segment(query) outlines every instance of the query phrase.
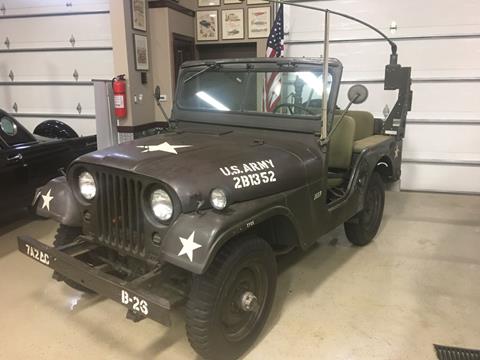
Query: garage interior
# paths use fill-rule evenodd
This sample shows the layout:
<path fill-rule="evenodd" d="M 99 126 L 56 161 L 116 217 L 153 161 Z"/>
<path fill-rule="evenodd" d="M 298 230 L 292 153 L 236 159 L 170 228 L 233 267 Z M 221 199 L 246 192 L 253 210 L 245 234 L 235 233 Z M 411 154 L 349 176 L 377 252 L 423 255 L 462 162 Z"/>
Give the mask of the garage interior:
<path fill-rule="evenodd" d="M 475 99 L 480 91 L 480 3 L 475 0 L 425 0 L 420 4 L 412 0 L 387 4 L 379 0 L 311 0 L 298 3 L 346 13 L 371 23 L 397 42 L 401 64 L 412 68 L 413 104 L 408 115 L 402 153 L 401 179 L 388 185 L 382 222 L 373 242 L 363 248 L 351 245 L 342 226 L 318 239 L 312 248 L 279 256 L 277 289 L 272 310 L 263 331 L 243 359 L 443 359 L 435 345 L 463 349 L 480 349 L 480 112 Z M 133 27 L 135 0 L 0 0 L 0 107 L 31 133 L 48 118 L 64 122 L 81 137 L 97 135 L 98 145 L 125 143 L 165 131 L 173 107 L 180 66 L 184 61 L 265 57 L 268 36 L 249 37 L 248 9 L 270 9 L 270 26 L 280 5 L 253 0 L 240 1 L 164 0 L 145 1 L 145 30 Z M 150 319 L 135 322 L 125 319 L 125 306 L 100 296 L 83 293 L 52 279 L 52 270 L 29 259 L 18 250 L 17 237 L 28 235 L 52 246 L 59 222 L 34 215 L 30 209 L 6 209 L 0 205 L 0 304 L 3 310 L 0 333 L 0 359 L 49 359 L 53 357 L 119 359 L 200 359 L 185 337 L 185 307 L 173 310 L 170 329 Z M 368 29 L 345 19 L 332 17 L 330 27 L 330 57 L 339 59 L 344 67 L 337 103 L 342 110 L 348 106 L 348 91 L 353 84 L 364 84 L 369 92 L 366 102 L 350 109 L 369 109 L 376 119 L 385 120 L 395 104 L 397 93 L 384 91 L 385 65 L 389 55 L 389 47 Z M 284 6 L 284 56 L 301 58 L 322 57 L 324 47 L 323 16 L 304 8 Z M 217 39 L 201 39 L 197 12 L 215 12 L 220 18 L 222 11 L 239 10 L 244 14 L 242 39 L 226 39 L 218 22 Z M 127 78 L 126 117 L 118 120 L 107 114 L 114 101 L 100 96 L 94 80 L 110 86 L 111 79 L 122 73 Z M 138 35 L 149 45 L 143 69 L 135 55 Z M 5 187 L 8 164 L 0 157 L 0 181 Z M 159 87 L 159 107 L 154 97 L 155 87 Z"/>

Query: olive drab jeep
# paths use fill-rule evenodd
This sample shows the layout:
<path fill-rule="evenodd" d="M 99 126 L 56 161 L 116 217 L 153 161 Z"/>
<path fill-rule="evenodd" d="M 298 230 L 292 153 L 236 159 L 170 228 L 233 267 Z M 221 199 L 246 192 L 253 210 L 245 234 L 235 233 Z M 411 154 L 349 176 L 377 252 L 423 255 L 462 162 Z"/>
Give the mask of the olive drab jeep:
<path fill-rule="evenodd" d="M 341 61 L 331 58 L 265 58 L 186 62 L 181 67 L 169 129 L 165 133 L 136 140 L 81 156 L 72 163 L 65 176 L 54 179 L 38 190 L 34 202 L 38 215 L 56 220 L 60 225 L 52 247 L 27 235 L 18 239 L 19 251 L 53 269 L 55 278 L 78 290 L 98 293 L 124 305 L 129 319 L 136 321 L 148 318 L 170 326 L 170 309 L 186 303 L 186 331 L 191 345 L 202 357 L 210 359 L 237 359 L 252 345 L 266 322 L 274 300 L 276 284 L 276 254 L 286 254 L 296 248 L 307 249 L 324 235 L 343 223 L 348 239 L 355 245 L 364 246 L 373 240 L 382 220 L 385 184 L 399 179 L 406 118 L 412 99 L 410 69 L 397 65 L 397 46 L 387 38 L 392 48 L 390 64 L 386 66 L 385 90 L 398 90 L 398 100 L 386 120 L 377 119 L 368 111 L 350 110 L 351 105 L 364 103 L 369 93 L 364 86 L 354 85 L 348 93 L 349 105 L 342 110 L 336 107 L 342 73 Z M 324 51 L 328 54 L 327 36 Z"/>

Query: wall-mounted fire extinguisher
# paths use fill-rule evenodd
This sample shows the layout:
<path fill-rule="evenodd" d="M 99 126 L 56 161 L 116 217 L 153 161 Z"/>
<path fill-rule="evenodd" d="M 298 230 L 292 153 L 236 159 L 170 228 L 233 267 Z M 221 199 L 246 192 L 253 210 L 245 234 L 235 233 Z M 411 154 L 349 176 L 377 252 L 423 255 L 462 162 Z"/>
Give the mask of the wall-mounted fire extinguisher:
<path fill-rule="evenodd" d="M 112 87 L 114 95 L 114 100 L 115 116 L 120 119 L 125 118 L 127 114 L 126 91 L 126 84 L 125 75 L 117 75 L 112 81 Z"/>

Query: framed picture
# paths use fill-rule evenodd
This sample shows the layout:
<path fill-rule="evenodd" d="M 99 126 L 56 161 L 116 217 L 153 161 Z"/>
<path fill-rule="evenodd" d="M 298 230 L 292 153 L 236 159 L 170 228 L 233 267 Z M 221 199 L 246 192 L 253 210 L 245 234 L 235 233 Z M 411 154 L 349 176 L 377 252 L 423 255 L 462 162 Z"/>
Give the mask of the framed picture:
<path fill-rule="evenodd" d="M 271 29 L 271 7 L 255 7 L 253 8 L 248 8 L 248 38 L 261 38 L 268 37 Z"/>
<path fill-rule="evenodd" d="M 219 35 L 218 32 L 218 10 L 207 10 L 205 11 L 197 11 L 196 14 L 197 39 L 197 41 L 213 41 L 218 40 Z"/>
<path fill-rule="evenodd" d="M 198 0 L 198 6 L 201 7 L 215 6 L 219 6 L 220 4 L 220 0 Z"/>
<path fill-rule="evenodd" d="M 241 4 L 245 2 L 245 0 L 223 0 L 224 5 L 237 4 Z"/>
<path fill-rule="evenodd" d="M 136 30 L 146 31 L 147 29 L 146 18 L 146 1 L 144 0 L 131 0 L 132 16 L 132 28 Z"/>
<path fill-rule="evenodd" d="M 265 4 L 269 4 L 269 2 L 264 0 L 247 0 L 247 5 Z"/>
<path fill-rule="evenodd" d="M 136 70 L 140 71 L 144 71 L 149 70 L 148 53 L 147 37 L 143 35 L 134 34 L 135 63 Z"/>
<path fill-rule="evenodd" d="M 244 39 L 244 9 L 232 9 L 230 10 L 222 10 L 222 40 L 240 39 Z"/>

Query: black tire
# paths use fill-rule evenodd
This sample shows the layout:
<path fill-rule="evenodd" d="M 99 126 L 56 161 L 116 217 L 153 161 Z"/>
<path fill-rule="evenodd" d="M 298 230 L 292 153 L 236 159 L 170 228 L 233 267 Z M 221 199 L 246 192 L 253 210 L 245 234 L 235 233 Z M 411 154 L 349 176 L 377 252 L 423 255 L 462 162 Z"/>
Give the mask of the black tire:
<path fill-rule="evenodd" d="M 61 224 L 60 225 L 55 236 L 55 239 L 53 243 L 54 247 L 57 247 L 69 244 L 79 235 L 81 234 L 81 228 L 77 227 L 72 227 Z M 92 294 L 96 293 L 90 289 L 83 286 L 73 281 L 68 279 L 62 280 L 69 286 L 74 289 L 85 293 Z"/>
<path fill-rule="evenodd" d="M 193 275 L 192 286 L 186 309 L 186 328 L 189 341 L 194 350 L 205 359 L 224 360 L 236 359 L 244 353 L 253 344 L 263 328 L 271 310 L 275 294 L 277 277 L 276 260 L 272 249 L 268 243 L 256 236 L 234 240 L 224 246 L 215 257 L 207 272 L 201 275 Z M 257 296 L 258 306 L 252 312 L 242 309 L 241 297 L 250 292 Z"/>
<path fill-rule="evenodd" d="M 344 224 L 345 232 L 347 237 L 352 244 L 359 246 L 364 246 L 370 243 L 377 233 L 381 223 L 383 215 L 385 196 L 385 186 L 381 177 L 377 172 L 373 172 L 369 179 L 367 190 L 365 196 L 365 201 L 363 210 L 353 218 Z"/>

